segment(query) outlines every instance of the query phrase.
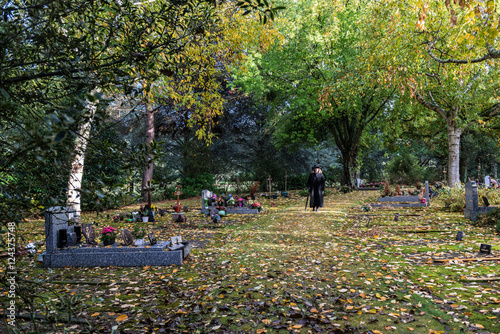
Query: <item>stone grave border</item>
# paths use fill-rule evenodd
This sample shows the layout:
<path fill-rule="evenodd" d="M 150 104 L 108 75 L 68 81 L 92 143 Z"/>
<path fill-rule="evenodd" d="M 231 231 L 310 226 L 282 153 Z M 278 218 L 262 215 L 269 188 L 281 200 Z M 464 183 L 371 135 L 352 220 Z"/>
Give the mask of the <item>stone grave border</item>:
<path fill-rule="evenodd" d="M 386 203 L 384 204 L 370 204 L 370 206 L 379 208 L 384 207 L 391 207 L 395 208 L 404 207 L 425 207 L 430 203 L 429 186 L 429 182 L 425 180 L 425 191 L 424 198 L 426 199 L 426 203 L 420 203 L 420 200 L 418 196 L 390 196 L 378 198 L 376 201 Z M 417 203 L 404 203 L 405 202 L 419 202 Z M 398 203 L 402 201 L 403 203 Z"/>
<path fill-rule="evenodd" d="M 480 207 L 478 199 L 478 187 L 475 181 L 468 181 L 465 185 L 466 208 L 464 211 L 464 218 L 474 221 L 476 220 L 478 215 L 482 214 L 495 209 L 497 207 Z"/>
<path fill-rule="evenodd" d="M 65 207 L 52 207 L 47 210 L 45 214 L 46 251 L 43 255 L 43 267 L 57 268 L 69 266 L 72 267 L 95 267 L 116 266 L 120 267 L 143 266 L 152 266 L 183 265 L 183 260 L 191 253 L 191 244 L 183 241 L 184 247 L 178 250 L 171 251 L 167 249 L 171 241 L 160 241 L 154 245 L 147 243 L 143 246 L 136 247 L 118 246 L 115 244 L 111 246 L 102 247 L 84 244 L 73 244 L 63 248 L 58 248 L 57 243 L 59 230 L 66 229 L 69 235 L 74 232 L 74 226 L 68 224 L 69 219 L 73 218 L 75 211 Z"/>
<path fill-rule="evenodd" d="M 212 192 L 207 190 L 203 190 L 202 192 L 201 199 L 201 213 L 205 214 L 211 210 L 212 210 L 217 213 L 216 206 L 205 206 L 205 199 L 210 198 L 211 198 L 213 194 Z M 237 207 L 233 208 L 229 207 L 226 207 L 226 214 L 258 214 L 260 210 L 256 209 L 252 209 L 245 207 Z"/>

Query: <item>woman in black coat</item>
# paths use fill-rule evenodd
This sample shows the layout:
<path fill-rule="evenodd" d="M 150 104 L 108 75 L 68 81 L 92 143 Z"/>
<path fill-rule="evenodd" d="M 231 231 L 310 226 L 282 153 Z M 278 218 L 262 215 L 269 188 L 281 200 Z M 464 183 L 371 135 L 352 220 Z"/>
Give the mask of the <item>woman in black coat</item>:
<path fill-rule="evenodd" d="M 313 167 L 307 183 L 307 187 L 309 188 L 310 198 L 310 207 L 313 208 L 313 211 L 319 211 L 319 207 L 323 207 L 323 198 L 325 186 L 325 178 L 321 171 L 320 167 L 318 165 L 314 165 Z"/>

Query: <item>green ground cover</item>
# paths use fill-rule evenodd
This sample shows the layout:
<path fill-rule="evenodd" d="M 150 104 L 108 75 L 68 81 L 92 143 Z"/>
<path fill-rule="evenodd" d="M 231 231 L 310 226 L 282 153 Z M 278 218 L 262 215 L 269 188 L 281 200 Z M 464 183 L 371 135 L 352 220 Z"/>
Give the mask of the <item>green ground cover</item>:
<path fill-rule="evenodd" d="M 199 212 L 199 198 L 182 201 L 192 209 L 188 214 L 188 223 L 171 223 L 169 215 L 161 217 L 154 223 L 135 223 L 155 233 L 161 241 L 178 234 L 189 240 L 208 240 L 204 248 L 195 249 L 183 266 L 124 268 L 76 268 L 44 269 L 36 260 L 36 256 L 25 256 L 19 266 L 25 268 L 19 276 L 37 297 L 31 306 L 40 318 L 35 329 L 31 321 L 18 319 L 19 330 L 59 333 L 93 331 L 101 333 L 154 333 L 175 332 L 198 333 L 286 333 L 290 332 L 361 333 L 500 333 L 500 280 L 478 281 L 473 279 L 500 277 L 500 261 L 461 262 L 460 258 L 477 257 L 480 243 L 493 245 L 493 256 L 499 257 L 500 240 L 492 228 L 481 227 L 466 221 L 461 213 L 451 213 L 436 205 L 422 209 L 373 209 L 369 212 L 362 212 L 362 205 L 374 200 L 375 194 L 365 191 L 345 194 L 334 193 L 326 198 L 325 207 L 319 212 L 304 211 L 304 198 L 293 193 L 290 199 L 261 200 L 265 210 L 259 215 L 234 215 L 223 219 L 230 224 L 222 226 L 211 225 Z M 99 214 L 84 214 L 83 221 L 98 223 L 97 231 L 106 226 L 132 229 L 132 223 L 112 221 L 110 217 L 131 207 Z M 43 220 L 27 222 L 17 229 L 28 242 L 44 241 Z M 463 242 L 454 241 L 458 230 L 466 232 Z M 168 208 L 174 203 L 156 203 L 157 208 Z M 455 259 L 448 263 L 440 264 L 433 259 Z M 18 301 L 25 311 L 30 311 L 30 306 Z M 399 221 L 394 221 L 395 212 L 401 214 Z M 5 288 L 1 297 L 6 300 Z"/>

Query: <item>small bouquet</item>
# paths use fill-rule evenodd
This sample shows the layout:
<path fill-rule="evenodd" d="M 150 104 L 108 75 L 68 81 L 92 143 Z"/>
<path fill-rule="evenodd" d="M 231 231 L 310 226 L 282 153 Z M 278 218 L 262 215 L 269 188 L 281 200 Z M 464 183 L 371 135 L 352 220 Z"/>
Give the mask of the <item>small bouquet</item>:
<path fill-rule="evenodd" d="M 260 203 L 258 202 L 254 202 L 251 204 L 251 208 L 254 209 L 262 209 L 262 207 Z"/>
<path fill-rule="evenodd" d="M 118 234 L 116 229 L 112 227 L 109 226 L 104 228 L 103 229 L 101 232 L 101 239 L 104 241 L 111 240 L 115 238 L 116 238 L 117 234 Z"/>
<path fill-rule="evenodd" d="M 233 206 L 235 205 L 235 198 L 230 195 L 230 196 L 227 202 L 228 205 Z"/>

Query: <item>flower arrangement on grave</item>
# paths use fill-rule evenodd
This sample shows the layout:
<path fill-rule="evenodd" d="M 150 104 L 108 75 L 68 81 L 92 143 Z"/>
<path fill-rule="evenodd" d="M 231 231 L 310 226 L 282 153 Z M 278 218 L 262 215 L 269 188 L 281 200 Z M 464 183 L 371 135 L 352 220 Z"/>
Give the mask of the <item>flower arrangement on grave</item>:
<path fill-rule="evenodd" d="M 143 227 L 135 226 L 134 227 L 132 232 L 131 230 L 131 233 L 135 239 L 142 239 L 146 236 L 147 232 L 146 231 Z"/>
<path fill-rule="evenodd" d="M 218 206 L 215 208 L 219 211 L 224 210 L 226 210 L 226 207 L 222 206 L 218 205 L 220 206 Z"/>
<path fill-rule="evenodd" d="M 118 215 L 114 215 L 113 218 L 114 221 L 117 222 L 120 220 L 120 216 Z"/>
<path fill-rule="evenodd" d="M 145 207 L 141 206 L 139 211 L 141 215 L 141 216 L 145 217 L 149 216 L 149 210 L 147 204 Z"/>
<path fill-rule="evenodd" d="M 249 206 L 253 209 L 258 209 L 260 212 L 262 209 L 262 207 L 260 203 L 258 202 L 254 202 Z"/>
<path fill-rule="evenodd" d="M 225 203 L 223 197 L 217 197 L 216 203 L 218 206 L 222 206 L 226 204 Z"/>
<path fill-rule="evenodd" d="M 236 201 L 234 197 L 233 198 L 231 194 L 230 193 L 229 198 L 227 201 L 227 205 L 232 206 L 234 206 Z"/>
<path fill-rule="evenodd" d="M 236 202 L 239 207 L 242 207 L 245 203 L 245 199 L 244 199 L 241 197 L 237 199 Z"/>
<path fill-rule="evenodd" d="M 101 235 L 101 239 L 104 243 L 104 241 L 108 241 L 116 238 L 116 237 L 118 233 L 116 228 L 109 226 L 108 227 L 104 227 L 100 235 Z"/>

